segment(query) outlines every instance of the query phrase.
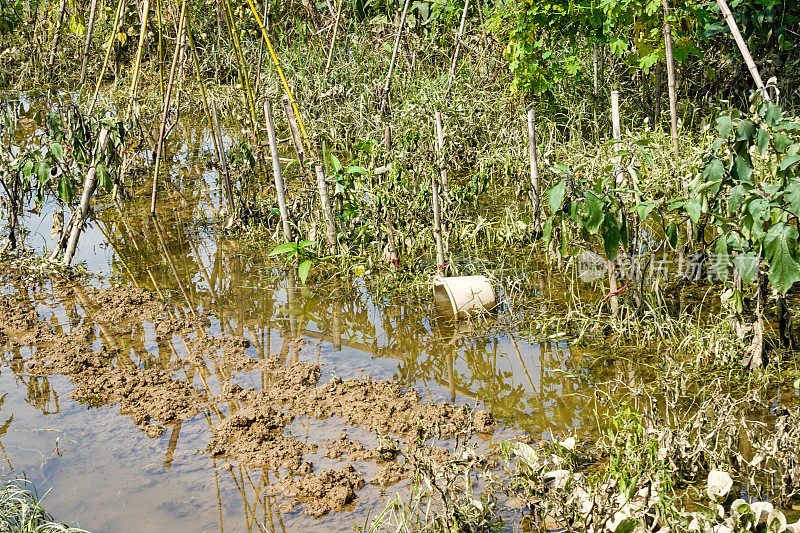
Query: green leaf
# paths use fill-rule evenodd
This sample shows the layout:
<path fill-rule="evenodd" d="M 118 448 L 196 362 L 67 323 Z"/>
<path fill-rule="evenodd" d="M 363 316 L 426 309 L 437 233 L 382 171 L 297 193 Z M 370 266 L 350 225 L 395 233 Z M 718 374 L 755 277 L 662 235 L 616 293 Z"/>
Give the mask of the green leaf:
<path fill-rule="evenodd" d="M 764 247 L 765 255 L 770 264 L 769 279 L 770 283 L 784 296 L 796 281 L 800 281 L 800 267 L 796 260 L 798 256 L 798 233 L 796 229 L 783 223 L 779 223 L 769 227 L 764 240 Z"/>
<path fill-rule="evenodd" d="M 306 259 L 301 261 L 298 267 L 298 275 L 302 284 L 305 285 L 308 274 L 312 265 L 312 261 L 310 259 Z"/>
<path fill-rule="evenodd" d="M 555 213 L 559 211 L 562 205 L 566 191 L 566 181 L 561 180 L 547 190 L 548 200 L 548 204 L 552 213 Z"/>
<path fill-rule="evenodd" d="M 362 167 L 355 165 L 351 165 L 351 166 L 346 167 L 345 172 L 349 174 L 362 174 L 360 175 L 368 174 L 368 171 Z"/>
<path fill-rule="evenodd" d="M 606 256 L 610 261 L 614 261 L 618 255 L 620 239 L 620 235 L 619 226 L 616 217 L 611 213 L 607 213 L 603 221 L 601 234 L 603 239 L 604 249 Z"/>
<path fill-rule="evenodd" d="M 584 222 L 584 226 L 591 234 L 596 234 L 603 221 L 604 215 L 603 211 L 604 203 L 594 192 L 589 190 L 585 192 L 586 208 L 588 213 L 588 217 Z"/>
<path fill-rule="evenodd" d="M 46 184 L 50 179 L 50 165 L 43 161 L 39 163 L 37 173 L 38 184 L 42 185 Z"/>
<path fill-rule="evenodd" d="M 63 148 L 61 144 L 53 141 L 50 145 L 50 153 L 59 161 L 63 160 Z"/>
<path fill-rule="evenodd" d="M 98 185 L 102 187 L 105 191 L 111 191 L 112 186 L 112 182 L 110 174 L 105 164 L 99 162 L 96 166 L 96 173 Z"/>
<path fill-rule="evenodd" d="M 756 146 L 760 154 L 764 154 L 769 144 L 770 136 L 768 131 L 761 127 L 758 131 L 756 142 Z"/>
<path fill-rule="evenodd" d="M 723 179 L 725 175 L 725 169 L 722 161 L 718 158 L 714 158 L 703 167 L 702 174 L 705 181 L 718 181 Z"/>
<path fill-rule="evenodd" d="M 782 154 L 786 152 L 789 147 L 793 144 L 793 140 L 784 133 L 782 132 L 775 132 L 773 135 L 773 143 L 777 152 Z"/>
<path fill-rule="evenodd" d="M 745 254 L 740 254 L 733 257 L 732 261 L 738 272 L 744 284 L 752 284 L 755 282 L 759 264 L 759 257 L 753 253 L 749 253 Z"/>
<path fill-rule="evenodd" d="M 687 213 L 693 222 L 696 224 L 699 220 L 701 214 L 702 206 L 699 198 L 691 198 L 685 201 L 685 208 Z"/>
<path fill-rule="evenodd" d="M 645 221 L 656 206 L 655 207 L 655 203 L 647 201 L 643 201 L 638 203 L 634 208 L 638 215 L 641 221 Z"/>
<path fill-rule="evenodd" d="M 738 212 L 741 209 L 750 193 L 750 192 L 742 183 L 730 189 L 727 200 L 729 209 L 732 213 Z"/>
<path fill-rule="evenodd" d="M 791 155 L 785 157 L 781 162 L 780 166 L 780 170 L 784 171 L 799 161 L 800 161 L 800 155 Z"/>
<path fill-rule="evenodd" d="M 58 187 L 58 191 L 59 199 L 64 202 L 67 203 L 71 201 L 73 197 L 73 189 L 71 180 L 67 176 L 62 174 L 59 180 Z"/>
<path fill-rule="evenodd" d="M 749 156 L 744 156 L 737 154 L 733 154 L 733 167 L 731 173 L 731 177 L 735 180 L 749 182 L 753 172 L 753 168 L 749 160 Z"/>
<path fill-rule="evenodd" d="M 673 249 L 677 247 L 678 241 L 677 227 L 675 223 L 670 223 L 666 229 L 666 236 L 668 241 L 670 245 Z"/>
<path fill-rule="evenodd" d="M 330 160 L 334 170 L 334 173 L 338 173 L 342 168 L 342 164 L 336 156 L 332 154 L 330 154 Z"/>
<path fill-rule="evenodd" d="M 716 119 L 716 127 L 721 137 L 729 137 L 733 127 L 731 116 L 727 115 L 723 115 Z"/>
<path fill-rule="evenodd" d="M 796 389 L 800 389 L 800 377 L 799 377 L 794 381 L 793 386 Z"/>
<path fill-rule="evenodd" d="M 771 126 L 776 126 L 781 122 L 782 118 L 782 110 L 780 106 L 770 103 L 767 104 L 767 109 L 764 115 L 764 120 Z"/>
<path fill-rule="evenodd" d="M 744 140 L 749 141 L 753 139 L 756 135 L 756 126 L 750 119 L 747 119 L 740 121 L 736 128 L 736 136 L 735 140 L 740 141 Z"/>
<path fill-rule="evenodd" d="M 794 179 L 787 185 L 784 193 L 784 197 L 788 203 L 790 212 L 796 216 L 800 217 L 800 181 Z"/>
<path fill-rule="evenodd" d="M 293 242 L 287 242 L 279 245 L 269 253 L 269 256 L 274 256 L 283 254 L 288 253 L 293 253 L 291 254 L 297 253 L 297 249 L 298 247 L 297 243 Z"/>
<path fill-rule="evenodd" d="M 721 235 L 715 242 L 713 264 L 715 272 L 720 281 L 725 282 L 729 279 L 729 268 L 731 264 L 727 242 L 727 235 Z"/>

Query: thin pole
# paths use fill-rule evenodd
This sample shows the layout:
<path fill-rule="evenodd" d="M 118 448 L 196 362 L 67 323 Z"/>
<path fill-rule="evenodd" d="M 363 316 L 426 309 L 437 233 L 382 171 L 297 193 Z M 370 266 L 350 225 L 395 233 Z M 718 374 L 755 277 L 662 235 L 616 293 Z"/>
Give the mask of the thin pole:
<path fill-rule="evenodd" d="M 111 51 L 113 47 L 113 38 L 117 33 L 119 28 L 121 17 L 124 7 L 125 0 L 119 0 L 118 6 L 113 29 L 111 33 L 112 37 L 106 50 L 102 67 L 97 80 L 91 103 L 89 107 L 88 114 L 91 115 L 95 105 L 99 91 L 100 86 L 106 70 Z"/>
<path fill-rule="evenodd" d="M 431 178 L 431 185 L 434 219 L 434 232 L 436 249 L 437 265 L 437 274 L 441 273 L 445 267 L 445 260 L 442 235 L 442 229 L 440 213 L 440 205 L 438 183 L 436 173 L 432 173 Z"/>
<path fill-rule="evenodd" d="M 386 80 L 384 84 L 381 107 L 381 113 L 383 115 L 389 102 L 389 95 L 392 77 L 394 72 L 398 52 L 407 14 L 411 0 L 406 0 L 402 12 L 397 34 L 394 45 Z"/>
<path fill-rule="evenodd" d="M 622 173 L 619 167 L 621 163 L 621 156 L 617 153 L 620 149 L 620 143 L 618 142 L 621 138 L 621 133 L 619 109 L 619 91 L 615 90 L 611 92 L 612 122 L 612 134 L 615 141 L 613 145 L 614 152 L 613 160 L 615 176 L 616 176 L 616 185 L 621 187 Z"/>
<path fill-rule="evenodd" d="M 63 21 L 66 10 L 66 0 L 61 0 L 60 4 L 59 13 L 55 30 L 55 34 L 47 65 L 49 70 L 53 66 L 60 38 L 61 29 L 63 24 Z"/>
<path fill-rule="evenodd" d="M 272 159 L 272 164 L 278 202 L 282 221 L 284 236 L 287 242 L 292 242 L 292 233 L 289 221 L 288 207 L 286 201 L 286 193 L 278 150 L 277 136 L 276 136 L 271 106 L 271 102 L 267 99 L 264 103 L 264 111 Z"/>
<path fill-rule="evenodd" d="M 764 100 L 769 101 L 771 100 L 748 48 L 740 32 L 728 5 L 725 0 L 717 0 L 717 3 L 738 47 L 759 91 L 762 93 Z"/>
<path fill-rule="evenodd" d="M 141 16 L 141 25 L 137 51 L 134 66 L 127 110 L 127 114 L 130 114 L 136 95 L 138 84 L 139 72 L 146 33 L 147 25 L 147 21 L 149 13 L 150 0 L 145 0 L 144 4 L 143 13 Z"/>
<path fill-rule="evenodd" d="M 90 15 L 86 31 L 87 31 L 84 47 L 84 50 L 82 59 L 80 76 L 79 81 L 79 87 L 82 87 L 85 81 L 88 59 L 89 50 L 95 22 L 95 17 L 97 2 L 97 0 L 92 0 L 90 10 Z"/>
<path fill-rule="evenodd" d="M 469 2 L 469 0 L 465 0 L 465 2 L 459 28 L 456 37 L 455 47 L 448 77 L 448 81 L 447 85 L 446 94 L 449 93 L 455 74 L 457 62 L 461 44 L 461 40 L 465 27 Z"/>
<path fill-rule="evenodd" d="M 176 69 L 181 48 L 180 43 L 180 38 L 183 32 L 183 28 L 185 19 L 186 0 L 182 0 L 178 32 L 176 35 L 175 49 L 171 66 L 170 75 L 167 86 L 164 105 L 162 113 L 158 142 L 156 148 L 156 156 L 154 168 L 150 210 L 151 217 L 155 215 L 157 186 L 166 127 L 167 118 Z"/>
<path fill-rule="evenodd" d="M 444 134 L 441 113 L 437 111 L 435 114 L 435 118 L 437 134 L 437 141 L 439 160 L 441 166 L 440 170 L 442 189 L 445 195 L 448 194 L 449 189 L 449 185 L 446 164 L 445 165 L 444 142 Z"/>
<path fill-rule="evenodd" d="M 668 80 L 668 88 L 670 111 L 670 126 L 673 145 L 673 156 L 676 163 L 679 161 L 680 150 L 678 134 L 677 117 L 677 102 L 676 79 L 673 51 L 671 29 L 668 20 L 669 13 L 668 0 L 662 0 L 665 20 L 663 30 L 665 41 L 665 50 Z"/>
<path fill-rule="evenodd" d="M 536 121 L 535 116 L 535 109 L 531 108 L 527 113 L 528 125 L 529 155 L 530 160 L 531 180 L 531 200 L 534 218 L 534 223 L 537 230 L 539 223 L 540 186 L 539 183 L 539 173 L 537 151 L 537 146 L 535 126 Z"/>
<path fill-rule="evenodd" d="M 336 233 L 332 208 L 330 202 L 328 194 L 324 170 L 322 164 L 315 164 L 315 171 L 320 199 L 322 206 L 323 213 L 326 229 L 326 237 L 329 250 L 332 254 L 336 249 Z"/>
<path fill-rule="evenodd" d="M 249 6 L 261 31 L 263 37 L 266 43 L 272 59 L 284 87 L 286 93 L 289 97 L 294 111 L 297 118 L 301 133 L 307 145 L 310 146 L 310 141 L 302 120 L 299 110 L 290 89 L 279 60 L 273 48 L 264 26 L 254 5 L 252 0 L 247 0 Z"/>
<path fill-rule="evenodd" d="M 329 50 L 325 68 L 324 72 L 324 76 L 326 79 L 330 70 L 331 60 L 337 37 L 338 32 L 338 28 L 344 0 L 340 0 L 338 8 L 334 25 L 333 34 Z"/>
<path fill-rule="evenodd" d="M 211 105 L 213 120 L 214 135 L 217 139 L 215 145 L 219 147 L 217 153 L 222 169 L 223 182 L 230 210 L 232 216 L 234 213 L 234 203 L 231 179 L 227 163 L 227 157 L 225 151 L 221 130 L 219 123 L 217 109 L 215 100 L 211 100 Z"/>

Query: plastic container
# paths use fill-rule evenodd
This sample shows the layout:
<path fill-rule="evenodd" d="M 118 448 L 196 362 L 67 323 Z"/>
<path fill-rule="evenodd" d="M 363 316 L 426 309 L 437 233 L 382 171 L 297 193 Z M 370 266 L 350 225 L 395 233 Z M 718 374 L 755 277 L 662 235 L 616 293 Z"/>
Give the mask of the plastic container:
<path fill-rule="evenodd" d="M 467 319 L 471 316 L 493 310 L 496 305 L 496 296 L 489 279 L 484 276 L 474 276 L 446 277 L 436 276 L 433 281 L 435 302 L 438 309 L 444 314 L 452 316 L 457 319 Z"/>

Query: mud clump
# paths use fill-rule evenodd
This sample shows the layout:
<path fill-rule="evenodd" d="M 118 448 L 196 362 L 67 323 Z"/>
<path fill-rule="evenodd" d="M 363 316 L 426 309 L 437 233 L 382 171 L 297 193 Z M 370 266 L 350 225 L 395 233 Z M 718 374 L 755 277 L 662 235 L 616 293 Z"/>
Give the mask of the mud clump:
<path fill-rule="evenodd" d="M 358 473 L 352 465 L 347 465 L 341 470 L 326 470 L 318 474 L 308 473 L 293 479 L 287 478 L 273 486 L 270 492 L 274 494 L 282 494 L 293 499 L 292 506 L 296 505 L 301 502 L 306 504 L 305 514 L 319 518 L 332 511 L 342 511 L 356 499 L 355 491 L 364 487 L 365 483 L 362 474 Z"/>
<path fill-rule="evenodd" d="M 397 462 L 390 462 L 380 471 L 375 475 L 371 481 L 372 484 L 382 487 L 387 487 L 397 483 L 406 477 L 407 477 L 406 469 L 404 465 Z"/>
<path fill-rule="evenodd" d="M 361 442 L 347 438 L 346 434 L 342 433 L 337 440 L 330 440 L 325 444 L 326 452 L 326 457 L 332 459 L 340 459 L 345 456 L 351 460 L 373 460 L 376 456 L 376 450 L 367 450 Z"/>
<path fill-rule="evenodd" d="M 277 468 L 284 468 L 294 471 L 300 470 L 304 452 L 316 450 L 314 446 L 307 447 L 298 441 L 281 435 L 282 430 L 292 421 L 293 417 L 270 405 L 265 406 L 249 406 L 230 416 L 215 427 L 210 448 L 212 456 L 233 459 L 255 466 Z"/>

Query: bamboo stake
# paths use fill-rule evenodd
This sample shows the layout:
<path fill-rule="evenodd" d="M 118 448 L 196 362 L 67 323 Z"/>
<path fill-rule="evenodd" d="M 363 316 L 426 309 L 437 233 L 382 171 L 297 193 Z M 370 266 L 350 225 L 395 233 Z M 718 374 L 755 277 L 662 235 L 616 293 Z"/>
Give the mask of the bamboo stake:
<path fill-rule="evenodd" d="M 88 114 L 91 115 L 98 97 L 99 89 L 107 67 L 111 51 L 113 48 L 113 43 L 119 28 L 122 12 L 123 14 L 125 0 L 119 0 L 117 12 L 115 18 L 114 24 L 104 58 L 103 64 L 97 80 L 91 103 L 89 107 Z"/>
<path fill-rule="evenodd" d="M 281 100 L 282 104 L 289 128 L 291 136 L 300 165 L 304 172 L 310 177 L 310 174 L 305 164 L 306 154 L 294 115 L 291 105 L 289 97 L 284 95 Z"/>
<path fill-rule="evenodd" d="M 437 267 L 436 271 L 437 275 L 443 272 L 445 267 L 445 258 L 443 245 L 442 228 L 440 213 L 440 204 L 438 184 L 436 173 L 432 173 L 431 178 L 431 187 L 434 218 L 434 232 L 436 248 Z"/>
<path fill-rule="evenodd" d="M 187 28 L 187 34 L 192 51 L 192 55 L 196 74 L 196 78 L 200 88 L 206 119 L 210 127 L 212 124 L 211 115 L 209 106 L 203 81 L 201 77 L 200 63 L 192 33 L 189 19 L 187 18 L 186 22 Z M 218 159 L 220 154 L 216 136 L 216 135 L 212 135 L 212 139 Z"/>
<path fill-rule="evenodd" d="M 331 60 L 337 37 L 338 32 L 338 28 L 344 0 L 340 0 L 334 24 L 333 33 L 331 42 L 327 58 L 326 65 L 324 72 L 324 76 L 326 79 L 330 70 Z"/>
<path fill-rule="evenodd" d="M 89 20 L 86 31 L 86 36 L 81 66 L 80 76 L 78 86 L 82 87 L 85 81 L 89 50 L 95 22 L 95 17 L 97 2 L 97 0 L 92 0 L 90 10 Z"/>
<path fill-rule="evenodd" d="M 461 39 L 464 32 L 469 4 L 469 0 L 465 0 L 465 1 L 459 28 L 456 37 L 455 47 L 449 73 L 447 86 L 445 94 L 449 94 L 450 89 L 455 75 L 457 62 L 461 44 Z"/>
<path fill-rule="evenodd" d="M 593 52 L 592 56 L 593 64 L 593 95 L 596 99 L 599 94 L 599 68 L 598 53 L 597 44 L 593 42 Z"/>
<path fill-rule="evenodd" d="M 249 6 L 261 31 L 263 37 L 266 43 L 272 59 L 284 87 L 285 91 L 289 98 L 296 117 L 298 121 L 299 127 L 306 145 L 310 147 L 310 142 L 298 108 L 288 84 L 278 58 L 267 35 L 266 30 L 256 10 L 252 0 L 247 0 Z"/>
<path fill-rule="evenodd" d="M 258 60 L 257 64 L 255 86 L 254 90 L 254 94 L 255 98 L 258 98 L 261 79 L 261 72 L 263 56 L 263 50 L 264 44 L 263 40 L 259 40 L 259 45 Z M 263 21 L 267 23 L 269 0 L 264 0 Z"/>
<path fill-rule="evenodd" d="M 766 102 L 771 100 L 747 46 L 740 32 L 728 5 L 725 0 L 717 0 L 717 3 L 728 26 L 741 53 L 749 71 L 758 89 Z"/>
<path fill-rule="evenodd" d="M 170 75 L 166 91 L 159 132 L 159 138 L 156 146 L 156 150 L 151 197 L 150 212 L 151 216 L 155 216 L 157 187 L 167 119 L 176 69 L 180 51 L 180 37 L 184 28 L 186 5 L 186 0 L 182 0 L 178 32 L 176 35 L 176 43 L 171 66 Z"/>
<path fill-rule="evenodd" d="M 239 33 L 233 14 L 229 0 L 224 0 L 224 4 L 228 18 L 229 33 L 234 43 L 234 47 L 236 55 L 240 79 L 245 88 L 246 98 L 250 112 L 253 131 L 253 135 L 257 135 L 258 126 L 255 108 L 255 101 L 249 80 L 248 70 L 245 65 Z"/>
<path fill-rule="evenodd" d="M 441 113 L 437 111 L 435 114 L 435 118 L 437 134 L 437 140 L 439 164 L 441 165 L 440 171 L 443 194 L 447 195 L 449 191 L 449 187 L 447 171 L 445 162 L 444 145 L 444 136 Z"/>
<path fill-rule="evenodd" d="M 657 62 L 655 70 L 654 106 L 653 117 L 654 126 L 660 127 L 661 115 L 661 99 L 662 89 L 663 67 L 661 62 Z"/>
<path fill-rule="evenodd" d="M 406 0 L 402 12 L 397 34 L 394 45 L 390 62 L 389 68 L 383 90 L 380 112 L 382 116 L 384 114 L 389 103 L 389 95 L 391 86 L 391 82 L 395 67 L 401 39 L 407 14 L 411 0 Z"/>
<path fill-rule="evenodd" d="M 269 100 L 264 101 L 264 111 L 272 159 L 272 164 L 278 202 L 282 221 L 284 236 L 287 242 L 292 242 L 292 233 L 289 220 L 288 208 L 286 202 L 286 193 L 278 151 L 278 145 L 274 125 L 271 104 Z"/>
<path fill-rule="evenodd" d="M 88 214 L 91 197 L 95 190 L 97 185 L 96 165 L 94 162 L 89 168 L 85 177 L 83 190 L 76 219 L 72 226 L 69 241 L 62 261 L 62 265 L 69 266 L 74 256 L 79 236 Z M 101 127 L 98 139 L 98 153 L 102 154 L 105 150 L 109 139 L 110 133 L 105 127 Z"/>
<path fill-rule="evenodd" d="M 164 79 L 163 56 L 163 36 L 162 23 L 161 0 L 157 0 L 156 10 L 157 12 L 158 38 L 158 47 L 157 51 L 159 71 L 159 89 L 162 100 L 164 96 L 164 85 L 165 79 Z"/>
<path fill-rule="evenodd" d="M 217 139 L 215 145 L 218 146 L 217 153 L 222 168 L 223 182 L 231 215 L 232 217 L 235 211 L 232 187 L 232 183 L 227 163 L 227 158 L 224 146 L 221 129 L 219 123 L 217 110 L 215 100 L 211 100 L 211 105 L 213 120 L 214 135 Z"/>
<path fill-rule="evenodd" d="M 673 156 L 677 164 L 679 161 L 679 154 L 680 150 L 678 134 L 677 115 L 677 102 L 676 77 L 673 52 L 671 28 L 668 22 L 669 11 L 668 0 L 662 0 L 665 20 L 663 30 L 665 41 L 665 50 L 668 81 L 668 88 L 670 111 L 670 127 L 673 145 Z M 689 186 L 687 181 L 684 188 Z"/>
<path fill-rule="evenodd" d="M 136 97 L 141 59 L 144 46 L 144 42 L 146 34 L 147 24 L 149 13 L 150 0 L 145 0 L 143 10 L 141 17 L 141 24 L 140 33 L 134 66 L 127 110 L 127 114 L 129 115 Z"/>
<path fill-rule="evenodd" d="M 621 156 L 617 152 L 621 149 L 620 145 L 621 133 L 619 110 L 619 91 L 615 90 L 611 92 L 612 122 L 612 134 L 615 141 L 613 145 L 614 154 L 613 159 L 614 171 L 616 179 L 616 186 L 622 186 L 622 172 L 619 167 L 621 163 Z"/>
<path fill-rule="evenodd" d="M 326 228 L 326 237 L 329 250 L 332 254 L 336 249 L 336 233 L 332 208 L 330 202 L 328 194 L 324 170 L 322 164 L 315 164 L 315 171 L 317 182 Z"/>
<path fill-rule="evenodd" d="M 531 178 L 531 200 L 533 211 L 535 229 L 539 230 L 539 216 L 540 196 L 539 173 L 537 151 L 537 144 L 535 126 L 536 121 L 535 116 L 535 109 L 531 108 L 528 112 L 527 116 L 528 120 L 528 129 L 529 151 Z"/>
<path fill-rule="evenodd" d="M 61 0 L 59 9 L 59 13 L 55 30 L 55 33 L 47 65 L 48 69 L 52 69 L 60 38 L 60 35 L 66 10 L 66 0 Z"/>

